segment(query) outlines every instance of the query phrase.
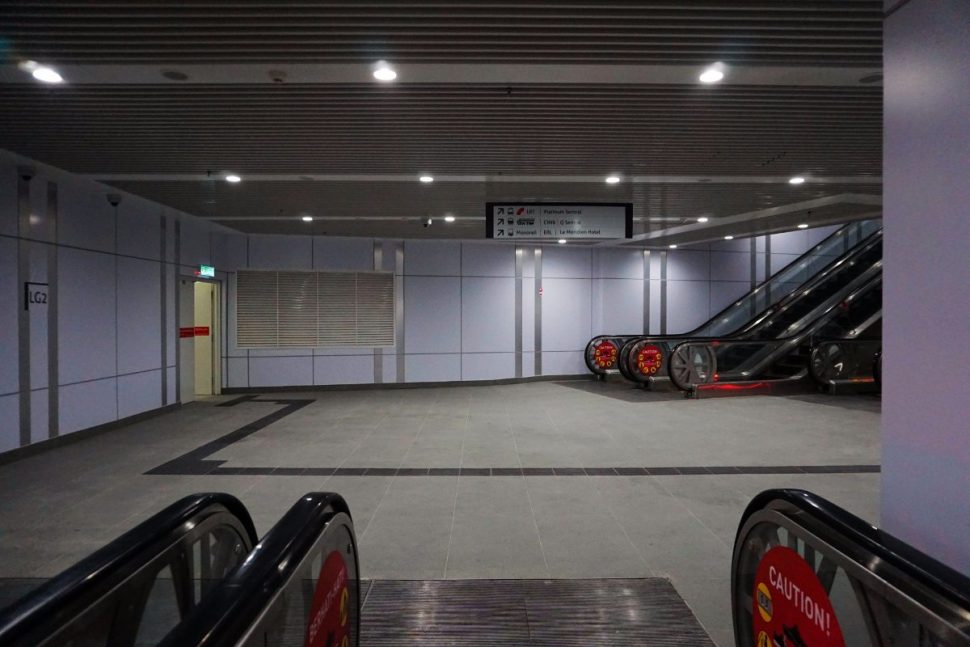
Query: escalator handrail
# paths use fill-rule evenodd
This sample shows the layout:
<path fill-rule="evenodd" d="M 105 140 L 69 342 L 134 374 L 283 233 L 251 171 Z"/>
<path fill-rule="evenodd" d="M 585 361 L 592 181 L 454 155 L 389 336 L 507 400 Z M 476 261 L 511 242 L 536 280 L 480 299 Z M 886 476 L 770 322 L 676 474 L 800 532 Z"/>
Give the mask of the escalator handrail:
<path fill-rule="evenodd" d="M 228 513 L 239 521 L 246 536 L 241 539 L 248 542 L 247 551 L 256 543 L 257 537 L 254 524 L 245 506 L 234 496 L 223 493 L 202 493 L 188 496 L 167 507 L 43 584 L 16 602 L 0 611 L 0 644 L 12 644 L 39 630 L 52 634 L 160 554 L 204 519 L 219 513 Z"/>
<path fill-rule="evenodd" d="M 159 647 L 227 647 L 234 646 L 256 622 L 262 612 L 289 581 L 332 519 L 343 512 L 350 519 L 350 509 L 340 494 L 315 492 L 303 495 L 258 543 L 241 565 L 212 591 L 204 603 L 198 607 L 186 618 L 160 643 Z"/>
<path fill-rule="evenodd" d="M 846 510 L 815 494 L 804 490 L 784 488 L 763 491 L 752 499 L 742 515 L 736 536 L 735 545 L 743 539 L 741 535 L 749 518 L 762 510 L 776 510 L 789 517 L 792 510 L 811 516 L 819 524 L 834 531 L 875 558 L 866 567 L 868 571 L 885 564 L 952 604 L 970 611 L 970 579 L 957 571 L 920 551 L 889 533 L 864 521 Z"/>

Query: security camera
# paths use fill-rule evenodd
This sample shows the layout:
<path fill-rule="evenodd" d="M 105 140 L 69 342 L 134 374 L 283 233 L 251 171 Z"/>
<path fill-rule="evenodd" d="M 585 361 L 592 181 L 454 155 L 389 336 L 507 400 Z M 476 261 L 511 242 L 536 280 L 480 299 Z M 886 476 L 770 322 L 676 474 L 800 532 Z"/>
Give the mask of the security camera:
<path fill-rule="evenodd" d="M 423 225 L 425 228 L 430 227 L 433 223 L 433 222 L 432 218 L 428 218 L 424 221 Z"/>
<path fill-rule="evenodd" d="M 122 200 L 122 196 L 115 194 L 107 194 L 107 199 L 111 206 L 116 207 L 120 204 Z"/>
<path fill-rule="evenodd" d="M 36 173 L 36 168 L 32 166 L 18 166 L 18 172 L 22 179 L 26 181 L 30 181 L 34 177 Z"/>

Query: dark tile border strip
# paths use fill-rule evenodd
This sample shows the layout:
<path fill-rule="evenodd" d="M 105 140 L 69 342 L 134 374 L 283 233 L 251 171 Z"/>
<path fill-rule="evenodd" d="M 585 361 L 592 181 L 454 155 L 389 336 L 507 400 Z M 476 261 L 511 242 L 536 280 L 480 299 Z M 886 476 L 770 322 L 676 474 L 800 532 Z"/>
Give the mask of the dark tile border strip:
<path fill-rule="evenodd" d="M 288 393 L 385 390 L 452 387 L 469 387 L 510 385 L 539 382 L 588 381 L 596 381 L 595 376 L 588 374 L 570 374 L 544 375 L 516 378 L 452 381 L 394 383 L 358 384 L 316 385 L 303 385 L 264 387 L 237 387 L 223 388 L 222 393 L 226 395 L 251 394 L 253 398 L 264 393 Z"/>
<path fill-rule="evenodd" d="M 283 405 L 281 409 L 258 419 L 146 472 L 155 475 L 247 475 L 270 476 L 468 476 L 489 477 L 520 476 L 659 476 L 766 474 L 772 475 L 791 474 L 828 474 L 879 473 L 882 467 L 873 464 L 797 466 L 686 466 L 680 467 L 660 466 L 578 467 L 403 467 L 397 468 L 356 466 L 352 467 L 224 466 L 225 460 L 209 460 L 209 456 L 257 432 L 313 403 L 314 399 L 257 399 L 259 394 L 248 394 L 221 403 L 215 406 L 230 407 L 249 402 Z"/>

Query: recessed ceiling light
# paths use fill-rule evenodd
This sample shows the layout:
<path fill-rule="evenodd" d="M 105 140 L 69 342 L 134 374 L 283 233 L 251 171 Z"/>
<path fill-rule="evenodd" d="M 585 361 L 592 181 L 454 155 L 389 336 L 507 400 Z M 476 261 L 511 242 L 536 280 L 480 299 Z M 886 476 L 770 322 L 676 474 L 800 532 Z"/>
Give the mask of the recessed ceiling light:
<path fill-rule="evenodd" d="M 709 218 L 707 217 L 702 217 L 704 216 L 697 218 L 697 222 L 701 223 L 705 223 L 709 221 Z"/>
<path fill-rule="evenodd" d="M 802 223 L 803 224 L 798 224 L 797 227 L 799 229 L 806 229 L 810 226 L 808 224 Z"/>
<path fill-rule="evenodd" d="M 620 182 L 620 177 L 616 175 L 612 175 L 608 177 L 605 180 L 607 184 L 616 184 Z"/>
<path fill-rule="evenodd" d="M 726 235 L 728 236 L 724 236 L 724 240 L 733 240 L 734 238 L 734 236 L 730 235 Z"/>
<path fill-rule="evenodd" d="M 230 183 L 237 183 L 241 182 L 241 177 L 237 175 L 233 174 L 230 174 L 225 176 L 225 180 Z"/>
<path fill-rule="evenodd" d="M 386 61 L 379 61 L 376 65 L 373 74 L 375 79 L 382 82 L 389 82 L 394 80 L 398 77 L 396 72 Z"/>
<path fill-rule="evenodd" d="M 423 183 L 431 183 L 434 181 L 434 177 L 429 175 L 423 175 L 419 177 L 419 181 Z"/>
<path fill-rule="evenodd" d="M 698 78 L 701 83 L 707 84 L 711 84 L 719 82 L 724 78 L 723 65 L 721 64 L 715 64 L 702 72 Z"/>
<path fill-rule="evenodd" d="M 31 73 L 34 78 L 42 82 L 52 84 L 57 84 L 63 82 L 62 76 L 52 68 L 46 66 L 38 65 L 31 70 Z"/>
<path fill-rule="evenodd" d="M 805 182 L 805 178 L 801 176 L 795 176 L 789 179 L 789 183 L 793 185 L 799 185 L 804 183 Z"/>
<path fill-rule="evenodd" d="M 447 215 L 443 218 L 445 222 L 450 223 L 455 222 L 456 218 L 452 215 Z"/>
<path fill-rule="evenodd" d="M 314 220 L 312 216 L 308 215 L 301 216 L 301 220 L 305 222 L 311 222 Z"/>
<path fill-rule="evenodd" d="M 566 239 L 560 239 L 556 242 L 558 242 L 558 244 L 565 244 L 567 243 Z"/>
<path fill-rule="evenodd" d="M 675 249 L 679 246 L 676 244 L 670 244 L 669 247 L 671 249 Z"/>

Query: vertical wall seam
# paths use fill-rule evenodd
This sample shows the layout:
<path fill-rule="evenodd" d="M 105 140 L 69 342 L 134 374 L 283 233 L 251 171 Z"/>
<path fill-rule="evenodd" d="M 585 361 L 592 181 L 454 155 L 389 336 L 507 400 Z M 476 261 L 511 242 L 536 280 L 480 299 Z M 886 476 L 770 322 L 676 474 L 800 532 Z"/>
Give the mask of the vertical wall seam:
<path fill-rule="evenodd" d="M 115 315 L 114 319 L 115 327 L 115 380 L 116 410 L 115 419 L 120 419 L 120 378 L 117 376 L 120 374 L 119 319 L 120 290 L 119 279 L 119 262 L 118 258 L 119 246 L 119 228 L 118 207 L 115 203 L 113 206 L 114 226 L 114 263 L 115 285 L 114 299 L 115 303 Z"/>
<path fill-rule="evenodd" d="M 542 283 L 542 248 L 537 246 L 534 250 L 535 268 L 535 285 L 533 293 L 534 305 L 534 376 L 542 375 L 542 303 L 541 294 L 543 286 Z"/>
<path fill-rule="evenodd" d="M 771 234 L 765 236 L 764 267 L 764 279 L 766 287 L 765 296 L 765 306 L 767 307 L 772 303 L 771 290 L 771 284 L 768 282 L 771 277 Z"/>
<path fill-rule="evenodd" d="M 160 290 L 160 347 L 162 374 L 161 379 L 161 400 L 162 406 L 168 406 L 168 369 L 167 354 L 168 350 L 167 309 L 167 225 L 165 215 L 163 211 L 159 216 L 160 244 L 159 252 L 160 264 L 159 282 Z"/>
<path fill-rule="evenodd" d="M 379 347 L 373 348 L 374 368 L 374 383 L 379 384 L 383 383 L 383 349 Z M 373 239 L 373 266 L 375 271 L 379 271 L 383 268 L 382 249 L 382 244 L 378 239 Z M 395 309 L 399 297 L 395 294 Z"/>
<path fill-rule="evenodd" d="M 58 262 L 57 232 L 58 220 L 58 185 L 53 182 L 48 182 L 47 199 L 47 219 L 49 244 L 47 250 L 48 295 L 47 318 L 48 401 L 48 438 L 59 437 L 59 361 L 58 306 L 58 278 L 57 274 Z"/>
<path fill-rule="evenodd" d="M 249 389 L 251 386 L 251 370 L 250 366 L 251 360 L 251 350 L 247 348 L 246 351 L 246 385 Z M 250 236 L 246 235 L 246 267 L 248 270 L 251 266 L 250 253 Z"/>
<path fill-rule="evenodd" d="M 181 339 L 180 335 L 181 319 L 181 282 L 180 278 L 181 258 L 181 251 L 180 220 L 177 216 L 174 220 L 174 248 L 175 272 L 174 285 L 175 289 L 174 296 L 175 331 L 175 403 L 181 403 Z"/>
<path fill-rule="evenodd" d="M 651 304 L 651 251 L 645 249 L 643 252 L 643 281 L 642 285 L 643 291 L 643 332 L 646 336 L 650 334 Z"/>
<path fill-rule="evenodd" d="M 515 377 L 520 379 L 523 375 L 523 290 L 523 260 L 524 248 L 517 246 L 515 249 L 515 298 L 514 302 L 515 330 Z"/>
<path fill-rule="evenodd" d="M 667 335 L 667 257 L 668 255 L 666 251 L 660 251 L 660 335 Z"/>
<path fill-rule="evenodd" d="M 397 241 L 395 245 L 395 269 L 393 278 L 395 298 L 395 332 L 396 354 L 396 382 L 401 383 L 405 382 L 406 351 L 405 346 L 405 328 L 403 283 L 404 279 L 404 241 Z M 401 284 L 398 290 L 398 280 Z"/>
<path fill-rule="evenodd" d="M 18 203 L 18 257 L 17 282 L 18 342 L 19 418 L 19 437 L 20 447 L 31 444 L 31 386 L 30 363 L 30 323 L 26 300 L 26 284 L 30 279 L 30 243 L 26 240 L 29 236 L 30 180 L 33 174 L 33 169 L 18 169 L 17 199 Z"/>

